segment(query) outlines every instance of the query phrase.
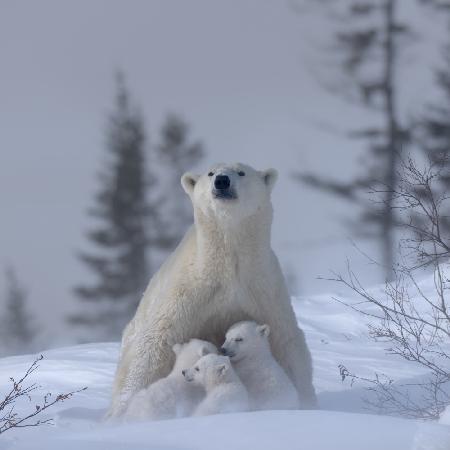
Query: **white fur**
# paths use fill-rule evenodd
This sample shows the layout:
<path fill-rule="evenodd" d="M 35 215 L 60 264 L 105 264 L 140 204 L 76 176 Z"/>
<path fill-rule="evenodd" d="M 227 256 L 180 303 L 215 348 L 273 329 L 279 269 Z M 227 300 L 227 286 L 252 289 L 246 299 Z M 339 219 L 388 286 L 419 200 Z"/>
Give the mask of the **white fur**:
<path fill-rule="evenodd" d="M 196 339 L 191 339 L 188 343 L 182 344 L 175 344 L 173 348 L 176 358 L 174 367 L 168 376 L 155 382 L 147 388 L 140 391 L 133 396 L 125 413 L 125 418 L 129 420 L 160 420 L 188 416 L 198 404 L 204 396 L 204 390 L 196 385 L 187 383 L 183 377 L 182 370 L 195 364 L 204 355 L 217 353 L 217 348 L 212 344 L 208 342 Z"/>
<path fill-rule="evenodd" d="M 184 372 L 185 377 L 188 383 L 200 386 L 204 388 L 206 392 L 206 396 L 198 406 L 194 412 L 194 416 L 201 416 L 215 414 L 238 412 L 247 411 L 249 407 L 247 392 L 244 386 L 235 372 L 228 357 L 210 354 L 203 357 L 192 367 Z"/>
<path fill-rule="evenodd" d="M 177 342 L 184 342 L 194 337 L 221 344 L 229 327 L 238 321 L 249 320 L 269 324 L 271 329 L 270 342 L 274 356 L 296 386 L 302 407 L 315 407 L 316 399 L 312 381 L 312 367 L 310 355 L 303 333 L 298 327 L 278 261 L 270 246 L 272 211 L 270 194 L 276 179 L 276 173 L 273 169 L 261 172 L 242 164 L 226 165 L 221 163 L 200 176 L 185 174 L 181 183 L 193 202 L 195 222 L 177 248 L 152 279 L 141 301 L 135 316 L 126 328 L 123 335 L 121 356 L 116 373 L 109 416 L 118 416 L 122 414 L 131 396 L 136 392 L 168 374 L 173 364 L 172 345 Z M 231 200 L 218 199 L 213 196 L 214 179 L 219 174 L 228 175 L 238 198 Z M 245 176 L 238 176 L 239 171 L 245 172 Z"/>
<path fill-rule="evenodd" d="M 278 409 L 298 409 L 299 405 L 296 389 L 284 371 L 274 358 L 271 352 L 268 337 L 270 333 L 269 325 L 259 325 L 251 321 L 245 321 L 233 325 L 227 333 L 225 342 L 221 350 L 229 357 L 237 374 L 247 389 L 249 395 L 251 409 L 255 410 Z"/>

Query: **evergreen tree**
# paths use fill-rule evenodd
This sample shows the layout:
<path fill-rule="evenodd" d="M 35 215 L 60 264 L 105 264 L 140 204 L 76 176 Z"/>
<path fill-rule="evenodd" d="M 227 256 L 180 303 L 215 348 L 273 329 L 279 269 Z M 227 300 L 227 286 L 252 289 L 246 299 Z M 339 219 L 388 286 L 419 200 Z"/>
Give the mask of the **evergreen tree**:
<path fill-rule="evenodd" d="M 17 277 L 15 270 L 11 266 L 5 271 L 6 287 L 6 307 L 4 316 L 2 318 L 1 325 L 2 343 L 4 346 L 3 352 L 7 354 L 14 354 L 32 351 L 34 347 L 37 330 L 34 325 L 32 316 L 27 310 L 27 303 L 28 295 L 26 290 Z"/>
<path fill-rule="evenodd" d="M 434 183 L 434 187 L 440 191 L 434 193 L 438 198 L 440 193 L 446 197 L 450 189 L 450 20 L 447 24 L 447 43 L 443 46 L 441 54 L 442 59 L 439 66 L 435 71 L 435 85 L 437 86 L 440 100 L 434 103 L 427 105 L 426 113 L 419 119 L 418 124 L 417 131 L 414 136 L 418 145 L 422 150 L 432 165 L 439 169 L 435 172 L 439 178 L 439 183 Z M 431 0 L 424 2 L 431 4 L 437 11 L 439 15 L 445 11 L 450 19 L 450 1 L 437 1 Z M 440 217 L 441 221 L 440 224 L 447 235 L 450 231 L 450 216 L 446 214 Z M 419 223 L 424 219 L 420 217 L 414 217 L 415 221 Z M 428 192 L 423 192 L 423 197 L 427 197 Z"/>
<path fill-rule="evenodd" d="M 160 141 L 156 149 L 159 171 L 162 175 L 159 181 L 161 187 L 160 210 L 162 224 L 159 235 L 155 240 L 155 245 L 167 253 L 173 250 L 180 241 L 187 229 L 193 223 L 192 212 L 192 207 L 188 198 L 182 189 L 180 181 L 183 174 L 197 165 L 204 155 L 203 147 L 199 141 L 190 141 L 189 125 L 176 114 L 169 114 L 160 131 Z"/>
<path fill-rule="evenodd" d="M 100 188 L 95 198 L 95 203 L 88 213 L 97 220 L 98 225 L 86 234 L 95 251 L 80 253 L 80 259 L 96 277 L 95 283 L 90 285 L 81 285 L 75 288 L 75 293 L 84 304 L 81 312 L 70 317 L 70 322 L 96 329 L 96 339 L 114 339 L 119 337 L 125 325 L 134 313 L 150 276 L 150 270 L 147 253 L 149 242 L 147 231 L 148 220 L 152 211 L 146 196 L 150 180 L 146 167 L 146 139 L 144 131 L 143 119 L 137 109 L 131 105 L 129 95 L 122 76 L 117 76 L 117 93 L 115 111 L 110 115 L 107 136 L 107 151 L 109 159 L 106 169 L 99 177 Z"/>
<path fill-rule="evenodd" d="M 442 62 L 439 68 L 435 72 L 435 83 L 439 90 L 441 101 L 438 103 L 428 105 L 427 112 L 421 120 L 421 133 L 418 137 L 418 141 L 420 145 L 433 162 L 440 165 L 449 163 L 447 161 L 450 151 L 450 42 L 443 47 L 442 56 Z M 449 25 L 449 38 L 450 36 L 450 23 Z"/>
<path fill-rule="evenodd" d="M 351 132 L 352 137 L 364 140 L 367 150 L 362 170 L 352 181 L 342 182 L 313 174 L 298 174 L 298 180 L 348 200 L 359 206 L 360 214 L 353 228 L 360 235 L 376 238 L 381 244 L 383 264 L 388 278 L 392 275 L 395 245 L 394 233 L 396 225 L 393 206 L 394 200 L 392 191 L 397 185 L 397 171 L 404 148 L 409 142 L 409 135 L 406 125 L 402 124 L 398 111 L 398 93 L 399 81 L 396 75 L 399 67 L 403 41 L 410 35 L 409 26 L 398 19 L 398 0 L 341 0 L 333 4 L 345 5 L 345 14 L 339 17 L 339 29 L 334 37 L 335 43 L 334 51 L 340 59 L 342 72 L 350 89 L 346 91 L 343 85 L 339 92 L 349 93 L 351 101 L 355 101 L 379 116 L 376 124 Z M 377 199 L 369 195 L 369 191 L 377 192 Z M 330 2 L 322 0 L 329 6 Z"/>

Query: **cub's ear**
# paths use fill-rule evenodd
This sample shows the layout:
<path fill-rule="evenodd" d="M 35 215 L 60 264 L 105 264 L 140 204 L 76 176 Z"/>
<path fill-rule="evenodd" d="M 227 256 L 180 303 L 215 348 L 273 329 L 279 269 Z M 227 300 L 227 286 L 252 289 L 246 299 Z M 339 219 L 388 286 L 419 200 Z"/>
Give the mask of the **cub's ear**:
<path fill-rule="evenodd" d="M 199 175 L 197 175 L 187 172 L 181 178 L 181 184 L 183 188 L 188 195 L 191 195 L 197 182 L 199 178 Z"/>
<path fill-rule="evenodd" d="M 265 184 L 269 189 L 271 191 L 273 188 L 277 180 L 278 176 L 278 172 L 274 169 L 269 169 L 262 172 L 262 177 Z"/>
<path fill-rule="evenodd" d="M 182 346 L 181 344 L 177 343 L 172 346 L 172 349 L 177 356 L 181 350 Z"/>
<path fill-rule="evenodd" d="M 199 355 L 200 357 L 204 356 L 211 353 L 210 352 L 210 351 L 208 347 L 206 346 L 202 346 L 199 350 Z"/>
<path fill-rule="evenodd" d="M 257 329 L 261 336 L 268 337 L 270 333 L 270 329 L 269 325 L 265 324 L 258 326 Z"/>
<path fill-rule="evenodd" d="M 217 367 L 217 372 L 219 375 L 223 375 L 227 372 L 228 368 L 226 364 L 222 364 L 218 366 Z"/>

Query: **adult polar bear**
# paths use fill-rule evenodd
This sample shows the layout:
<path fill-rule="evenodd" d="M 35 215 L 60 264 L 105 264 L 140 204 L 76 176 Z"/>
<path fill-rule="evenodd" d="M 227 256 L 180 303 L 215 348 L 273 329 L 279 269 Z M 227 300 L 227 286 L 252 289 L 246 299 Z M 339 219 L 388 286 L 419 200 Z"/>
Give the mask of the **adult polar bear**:
<path fill-rule="evenodd" d="M 151 280 L 134 317 L 124 331 L 120 358 L 114 381 L 112 402 L 108 415 L 113 418 L 122 415 L 133 394 L 169 373 L 175 357 L 171 349 L 175 343 L 183 343 L 192 338 L 207 340 L 220 346 L 229 327 L 238 321 L 249 320 L 268 324 L 271 330 L 270 341 L 273 354 L 292 380 L 297 390 L 302 408 L 316 407 L 316 399 L 312 381 L 312 367 L 310 354 L 303 333 L 298 327 L 278 261 L 270 246 L 270 237 L 273 212 L 270 197 L 271 191 L 277 178 L 277 172 L 272 169 L 261 172 L 243 164 L 218 164 L 201 176 L 186 173 L 180 181 L 192 201 L 194 212 L 194 223 L 177 248 Z"/>

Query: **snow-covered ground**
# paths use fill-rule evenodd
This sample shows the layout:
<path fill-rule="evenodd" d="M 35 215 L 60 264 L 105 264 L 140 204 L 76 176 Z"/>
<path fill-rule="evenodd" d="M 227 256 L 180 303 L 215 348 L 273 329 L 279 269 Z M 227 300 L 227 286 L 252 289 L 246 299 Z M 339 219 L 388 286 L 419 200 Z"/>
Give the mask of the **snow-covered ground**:
<path fill-rule="evenodd" d="M 450 450 L 450 427 L 436 424 L 423 424 L 415 421 L 372 415 L 365 410 L 361 397 L 364 393 L 363 385 L 342 383 L 337 365 L 342 364 L 357 375 L 372 377 L 375 372 L 381 372 L 398 380 L 412 379 L 424 375 L 422 370 L 401 360 L 385 354 L 382 343 L 374 342 L 367 337 L 365 319 L 333 300 L 330 294 L 306 299 L 298 298 L 293 301 L 300 325 L 305 330 L 314 360 L 315 382 L 321 407 L 321 411 L 271 411 L 255 413 L 245 413 L 135 424 L 115 425 L 101 423 L 99 419 L 107 407 L 119 349 L 116 343 L 90 344 L 45 351 L 39 369 L 31 377 L 42 387 L 33 394 L 31 403 L 27 401 L 18 405 L 19 411 L 33 406 L 43 394 L 50 391 L 54 393 L 67 392 L 87 386 L 87 390 L 79 393 L 71 399 L 48 410 L 49 416 L 54 417 L 55 426 L 46 426 L 9 431 L 0 437 L 0 449 L 81 449 L 171 449 L 247 449 L 270 450 L 274 449 L 337 450 L 403 450 Z M 9 387 L 9 376 L 18 377 L 24 373 L 33 359 L 33 355 L 11 357 L 0 360 L 0 395 Z M 425 279 L 423 289 L 432 288 L 432 284 Z"/>

